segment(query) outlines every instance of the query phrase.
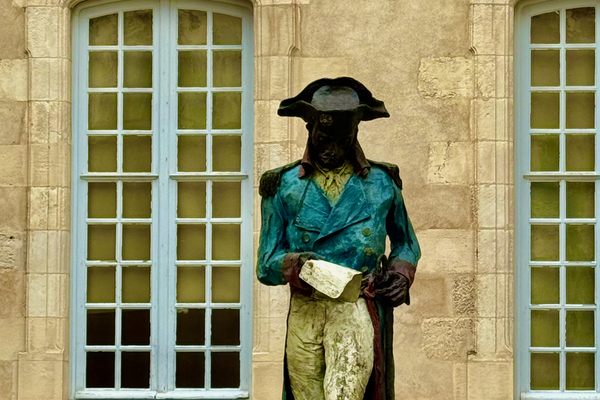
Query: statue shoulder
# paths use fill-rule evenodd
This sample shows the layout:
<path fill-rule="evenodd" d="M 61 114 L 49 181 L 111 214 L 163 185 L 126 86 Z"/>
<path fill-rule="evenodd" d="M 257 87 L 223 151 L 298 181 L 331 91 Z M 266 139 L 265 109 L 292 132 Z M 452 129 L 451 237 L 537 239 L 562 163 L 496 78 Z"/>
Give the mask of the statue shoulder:
<path fill-rule="evenodd" d="M 399 167 L 396 165 L 391 163 L 369 160 L 367 161 L 373 166 L 379 167 L 381 169 L 387 174 L 398 187 L 402 190 L 402 186 L 403 186 L 399 171 Z"/>
<path fill-rule="evenodd" d="M 259 190 L 259 194 L 263 197 L 271 197 L 275 195 L 278 189 L 281 182 L 281 178 L 284 173 L 297 166 L 302 162 L 298 160 L 289 164 L 267 171 L 263 173 L 260 179 Z"/>

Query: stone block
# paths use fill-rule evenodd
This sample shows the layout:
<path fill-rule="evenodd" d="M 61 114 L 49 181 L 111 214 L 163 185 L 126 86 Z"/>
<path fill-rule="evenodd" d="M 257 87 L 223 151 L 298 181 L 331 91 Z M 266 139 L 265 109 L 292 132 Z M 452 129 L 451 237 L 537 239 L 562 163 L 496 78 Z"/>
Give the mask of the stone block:
<path fill-rule="evenodd" d="M 20 360 L 19 364 L 18 379 L 18 391 L 20 400 L 37 400 L 41 399 L 50 400 L 63 400 L 63 361 L 33 360 Z"/>
<path fill-rule="evenodd" d="M 473 133 L 474 139 L 481 141 L 486 140 L 497 140 L 496 123 L 496 102 L 500 100 L 490 99 L 485 99 L 477 98 L 472 100 L 472 117 L 470 129 Z"/>
<path fill-rule="evenodd" d="M 63 28 L 60 23 L 61 9 L 58 7 L 43 7 L 29 6 L 26 13 L 27 21 L 27 46 L 31 57 L 39 58 L 40 57 L 58 57 L 64 55 L 60 48 L 59 30 Z"/>
<path fill-rule="evenodd" d="M 470 184 L 472 181 L 473 162 L 472 161 L 473 157 L 472 144 L 469 142 L 446 142 L 434 142 L 429 145 L 429 160 L 427 168 L 428 183 L 441 184 Z"/>
<path fill-rule="evenodd" d="M 27 317 L 46 317 L 48 312 L 48 274 L 30 274 L 27 275 L 28 288 L 27 293 L 28 297 L 27 306 Z"/>
<path fill-rule="evenodd" d="M 282 100 L 287 97 L 291 96 L 289 92 L 290 72 L 290 58 L 283 56 L 265 56 L 257 58 L 258 70 L 259 74 L 257 77 L 257 100 Z"/>
<path fill-rule="evenodd" d="M 27 145 L 0 145 L 0 160 L 2 160 L 2 167 L 0 170 L 0 185 L 5 186 L 25 186 L 27 183 L 26 171 L 27 159 Z"/>
<path fill-rule="evenodd" d="M 17 400 L 17 391 L 16 393 L 17 385 L 17 362 L 13 361 L 0 361 L 0 392 L 5 400 Z"/>
<path fill-rule="evenodd" d="M 17 360 L 18 353 L 25 350 L 25 318 L 12 317 L 10 318 L 0 318 L 0 337 L 2 341 L 0 345 L 0 361 L 8 361 Z"/>
<path fill-rule="evenodd" d="M 70 179 L 69 172 L 70 174 L 70 149 L 68 144 L 34 144 L 30 146 L 31 150 L 31 182 L 32 186 L 67 186 Z"/>
<path fill-rule="evenodd" d="M 406 201 L 409 215 L 416 230 L 431 229 L 466 229 L 472 227 L 473 216 L 474 212 L 472 202 L 472 190 L 469 186 L 445 184 L 425 185 L 416 186 L 420 182 L 416 182 L 410 187 L 406 187 L 404 194 Z"/>
<path fill-rule="evenodd" d="M 295 95 L 301 91 L 306 85 L 315 80 L 325 77 L 329 77 L 348 76 L 351 72 L 349 68 L 349 59 L 342 57 L 299 57 L 294 59 L 294 68 L 292 71 L 294 79 L 292 81 L 292 91 L 291 95 Z"/>
<path fill-rule="evenodd" d="M 41 230 L 52 229 L 68 229 L 68 208 L 69 204 L 68 197 L 68 189 L 57 188 L 53 187 L 31 187 L 30 194 L 29 224 L 31 229 Z"/>
<path fill-rule="evenodd" d="M 0 125 L 0 145 L 9 145 L 26 144 L 26 132 L 25 128 L 27 112 L 27 103 L 20 101 L 0 101 L 0 121 L 3 121 Z"/>
<path fill-rule="evenodd" d="M 51 144 L 62 143 L 69 144 L 70 114 L 70 104 L 66 102 L 52 101 L 53 102 L 39 101 L 30 102 L 29 115 L 30 113 L 30 142 L 33 144 Z"/>
<path fill-rule="evenodd" d="M 30 90 L 31 100 L 44 101 L 64 101 L 68 100 L 70 95 L 69 73 L 70 64 L 68 60 L 59 58 L 30 58 L 31 77 Z"/>
<path fill-rule="evenodd" d="M 261 33 L 258 39 L 257 53 L 261 56 L 289 56 L 294 46 L 295 34 L 294 19 L 294 15 L 297 11 L 290 5 L 291 1 L 288 0 L 288 4 L 281 4 L 269 5 L 263 4 L 257 8 L 258 24 Z"/>
<path fill-rule="evenodd" d="M 483 399 L 490 400 L 504 400 L 513 398 L 513 367 L 511 362 L 470 362 L 468 365 L 468 400 L 479 400 Z"/>
<path fill-rule="evenodd" d="M 255 147 L 255 185 L 259 185 L 259 180 L 261 175 L 268 170 L 285 165 L 290 162 L 289 147 L 290 147 L 289 142 L 277 142 L 279 143 L 257 144 Z"/>
<path fill-rule="evenodd" d="M 476 276 L 477 292 L 477 317 L 498 317 L 498 305 L 497 301 L 498 291 L 498 275 L 494 274 L 479 274 Z"/>
<path fill-rule="evenodd" d="M 489 4 L 477 4 L 472 6 L 472 41 L 471 45 L 476 55 L 486 55 L 495 54 L 495 44 L 494 19 L 493 6 Z"/>
<path fill-rule="evenodd" d="M 288 285 L 284 286 L 275 286 L 269 287 L 269 316 L 283 319 L 287 318 L 289 307 L 289 297 L 290 299 L 289 289 Z"/>
<path fill-rule="evenodd" d="M 422 252 L 422 257 L 419 263 L 419 275 L 441 274 L 445 276 L 449 274 L 465 274 L 472 273 L 474 269 L 474 257 L 475 259 L 473 233 L 471 230 L 449 229 L 432 229 L 418 232 L 418 237 Z"/>
<path fill-rule="evenodd" d="M 513 102 L 512 98 L 508 99 L 495 99 L 495 112 L 496 116 L 495 121 L 495 138 L 500 141 L 514 140 L 513 138 L 512 127 L 514 123 L 513 116 Z"/>
<path fill-rule="evenodd" d="M 253 364 L 252 379 L 253 377 L 252 392 L 252 398 L 263 400 L 280 400 L 282 395 L 283 381 L 283 367 L 282 362 L 258 362 Z"/>
<path fill-rule="evenodd" d="M 27 349 L 29 353 L 56 353 L 65 350 L 65 342 L 67 338 L 67 324 L 65 319 L 61 318 L 53 318 L 35 317 L 27 319 Z"/>
<path fill-rule="evenodd" d="M 265 143 L 282 142 L 290 139 L 290 131 L 289 126 L 293 119 L 277 116 L 277 110 L 279 106 L 279 101 L 267 101 L 259 100 L 255 102 L 255 139 L 254 143 Z"/>
<path fill-rule="evenodd" d="M 506 56 L 495 56 L 495 69 L 496 67 L 495 76 L 495 97 L 502 98 L 508 97 L 509 93 L 509 85 L 512 85 L 512 69 L 508 64 L 513 61 Z"/>
<path fill-rule="evenodd" d="M 25 298 L 24 294 L 26 289 L 24 281 L 24 275 L 22 271 L 10 270 L 0 270 L 0 318 L 17 317 L 23 317 L 25 313 Z"/>
<path fill-rule="evenodd" d="M 496 97 L 496 56 L 475 56 L 475 97 L 484 98 L 491 98 Z"/>
<path fill-rule="evenodd" d="M 26 218 L 27 202 L 26 189 L 23 187 L 0 187 L 0 214 L 3 218 L 0 218 L 0 231 L 5 232 L 21 232 L 26 230 Z"/>
<path fill-rule="evenodd" d="M 496 142 L 487 141 L 477 142 L 477 182 L 480 184 L 489 183 L 487 184 L 496 183 L 497 178 L 496 163 L 497 157 L 496 146 Z"/>
<path fill-rule="evenodd" d="M 505 4 L 493 5 L 493 21 L 494 43 L 494 53 L 498 55 L 512 55 L 513 42 L 512 37 L 513 31 L 512 27 L 514 22 L 512 16 L 512 10 Z"/>
<path fill-rule="evenodd" d="M 474 324 L 472 319 L 434 318 L 424 320 L 421 327 L 423 334 L 423 345 L 422 349 L 428 358 L 442 360 L 466 361 L 468 353 L 472 351 L 474 340 Z"/>
<path fill-rule="evenodd" d="M 478 209 L 477 220 L 480 228 L 496 228 L 502 226 L 501 214 L 499 209 L 501 192 L 499 185 L 487 184 L 489 185 L 478 185 Z"/>
<path fill-rule="evenodd" d="M 429 98 L 438 98 L 447 99 L 457 97 L 471 97 L 473 94 L 473 62 L 471 58 L 459 57 L 431 57 L 422 59 L 419 66 L 418 79 L 418 90 L 422 97 Z"/>
<path fill-rule="evenodd" d="M 459 276 L 455 278 L 452 284 L 452 302 L 454 314 L 458 316 L 473 316 L 476 311 L 476 304 L 477 296 L 476 283 L 472 275 L 466 275 L 464 276 Z"/>
<path fill-rule="evenodd" d="M 476 359 L 486 359 L 495 358 L 497 348 L 496 343 L 497 343 L 496 330 L 497 318 L 478 318 L 475 323 L 476 337 Z"/>
<path fill-rule="evenodd" d="M 68 282 L 69 282 L 67 274 L 48 274 L 47 277 L 47 310 L 46 315 L 49 317 L 60 318 L 64 318 L 68 317 L 68 289 L 69 291 Z"/>
<path fill-rule="evenodd" d="M 453 390 L 454 393 L 453 400 L 467 400 L 467 386 L 468 382 L 467 371 L 467 363 L 455 363 L 453 367 L 453 379 L 454 383 Z"/>
<path fill-rule="evenodd" d="M 25 257 L 24 234 L 22 233 L 0 233 L 0 269 L 23 269 Z"/>
<path fill-rule="evenodd" d="M 28 96 L 27 90 L 28 88 L 28 64 L 27 59 L 2 59 L 0 62 L 0 100 L 19 101 L 28 101 Z"/>
<path fill-rule="evenodd" d="M 437 277 L 431 277 L 428 275 L 420 276 L 420 272 L 417 272 L 416 278 L 410 290 L 411 300 L 411 305 L 395 308 L 395 316 L 394 320 L 401 324 L 416 324 L 420 325 L 423 319 L 434 316 L 448 316 L 450 300 L 445 279 Z"/>
<path fill-rule="evenodd" d="M 16 59 L 25 57 L 25 11 L 22 5 L 17 4 L 10 0 L 4 0 L 0 2 L 0 36 L 2 40 L 0 43 L 0 59 Z"/>

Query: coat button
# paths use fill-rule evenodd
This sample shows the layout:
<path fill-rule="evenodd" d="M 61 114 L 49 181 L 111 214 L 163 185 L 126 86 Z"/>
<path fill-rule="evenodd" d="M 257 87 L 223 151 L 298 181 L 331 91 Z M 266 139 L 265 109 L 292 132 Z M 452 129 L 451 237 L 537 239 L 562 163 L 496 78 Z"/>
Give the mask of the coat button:
<path fill-rule="evenodd" d="M 371 231 L 370 228 L 365 228 L 362 230 L 362 234 L 366 237 L 367 237 L 371 235 Z"/>
<path fill-rule="evenodd" d="M 305 244 L 306 243 L 310 242 L 310 235 L 306 233 L 305 232 L 302 236 L 302 240 Z"/>
<path fill-rule="evenodd" d="M 365 255 L 370 256 L 374 255 L 374 250 L 372 248 L 368 247 L 364 249 L 364 251 Z"/>
<path fill-rule="evenodd" d="M 364 273 L 368 271 L 368 266 L 362 266 L 360 269 L 360 271 Z"/>

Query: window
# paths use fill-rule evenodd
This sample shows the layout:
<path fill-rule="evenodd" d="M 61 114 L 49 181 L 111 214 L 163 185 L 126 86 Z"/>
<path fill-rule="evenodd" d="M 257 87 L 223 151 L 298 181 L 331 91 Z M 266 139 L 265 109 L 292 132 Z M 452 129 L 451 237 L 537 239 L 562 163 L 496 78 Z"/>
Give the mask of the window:
<path fill-rule="evenodd" d="M 78 398 L 240 398 L 248 396 L 251 364 L 252 212 L 252 161 L 253 97 L 252 13 L 245 3 L 161 0 L 157 1 L 131 1 L 80 8 L 74 12 L 73 81 L 73 153 L 72 396 Z"/>
<path fill-rule="evenodd" d="M 517 368 L 518 390 L 523 399 L 600 399 L 599 340 L 598 256 L 599 168 L 596 134 L 600 114 L 596 108 L 598 73 L 599 1 L 551 1 L 523 7 L 517 13 L 517 141 L 517 226 L 516 255 L 518 306 L 518 349 Z"/>

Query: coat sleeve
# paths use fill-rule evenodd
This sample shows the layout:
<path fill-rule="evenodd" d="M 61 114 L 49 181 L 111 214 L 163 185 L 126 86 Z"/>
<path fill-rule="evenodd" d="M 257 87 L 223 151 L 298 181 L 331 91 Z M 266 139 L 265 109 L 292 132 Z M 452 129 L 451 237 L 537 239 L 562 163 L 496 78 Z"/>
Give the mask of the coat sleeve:
<path fill-rule="evenodd" d="M 258 280 L 262 283 L 268 285 L 282 285 L 287 283 L 283 273 L 283 263 L 289 248 L 286 237 L 287 220 L 285 216 L 285 211 L 280 197 L 278 193 L 273 196 L 263 196 L 261 202 L 261 219 L 262 221 L 259 242 L 256 271 Z"/>

